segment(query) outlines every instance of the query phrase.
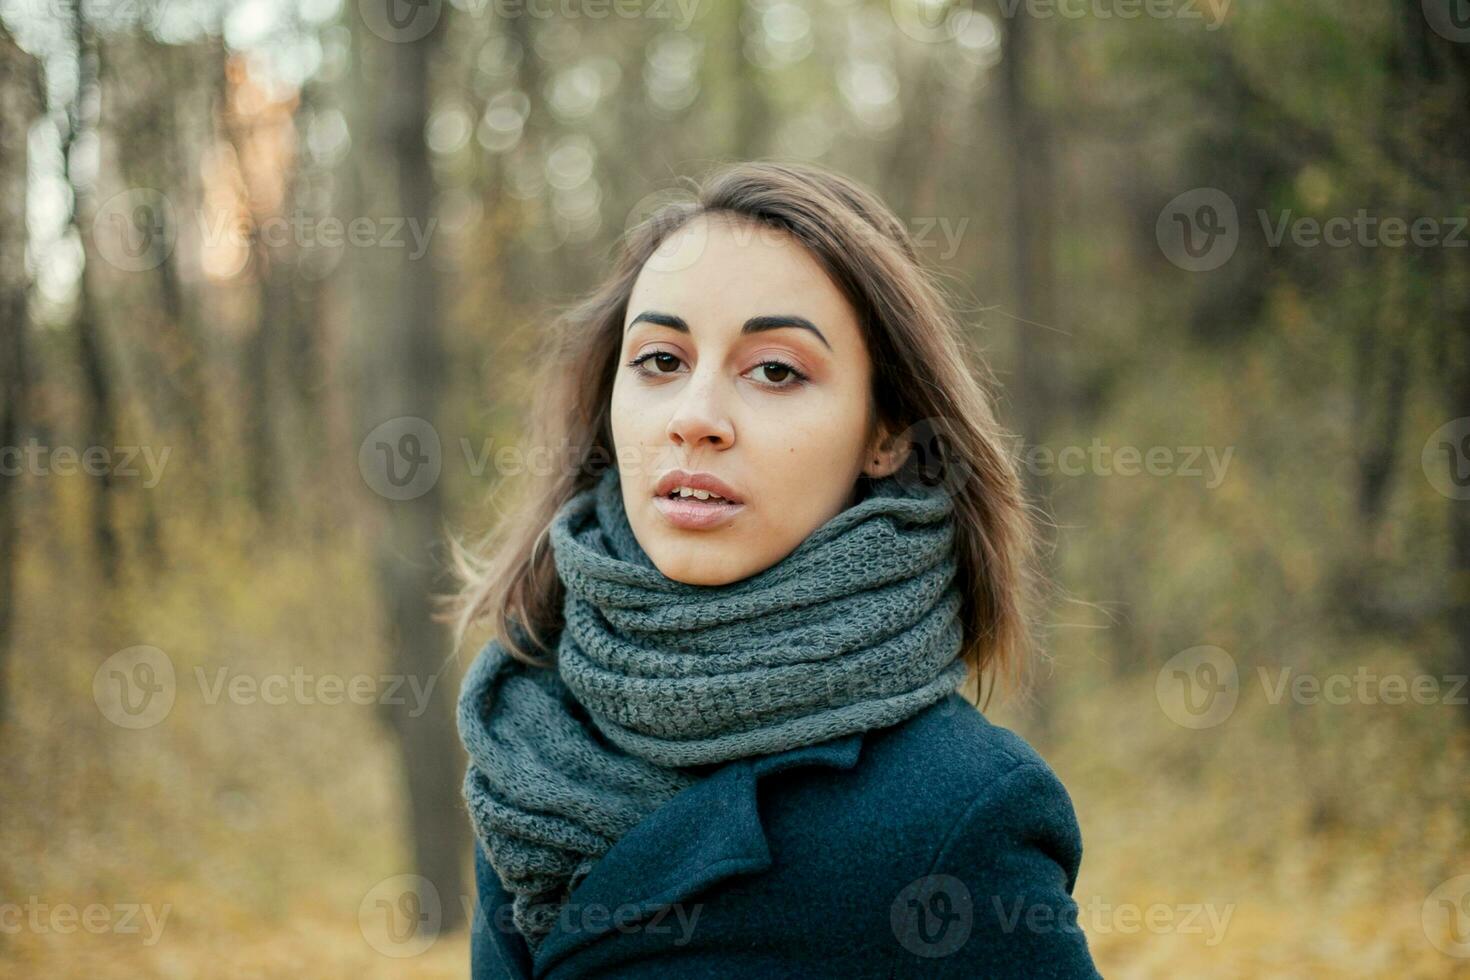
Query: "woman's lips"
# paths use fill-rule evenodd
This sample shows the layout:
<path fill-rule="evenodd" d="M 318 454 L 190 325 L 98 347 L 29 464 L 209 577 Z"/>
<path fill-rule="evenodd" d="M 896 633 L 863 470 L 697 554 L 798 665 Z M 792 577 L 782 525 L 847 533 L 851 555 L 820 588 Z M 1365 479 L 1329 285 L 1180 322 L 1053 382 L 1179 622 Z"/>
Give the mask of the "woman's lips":
<path fill-rule="evenodd" d="M 654 496 L 654 503 L 666 520 L 676 528 L 691 530 L 707 530 L 725 524 L 745 508 L 745 504 L 714 501 L 702 501 L 694 497 L 680 497 Z"/>

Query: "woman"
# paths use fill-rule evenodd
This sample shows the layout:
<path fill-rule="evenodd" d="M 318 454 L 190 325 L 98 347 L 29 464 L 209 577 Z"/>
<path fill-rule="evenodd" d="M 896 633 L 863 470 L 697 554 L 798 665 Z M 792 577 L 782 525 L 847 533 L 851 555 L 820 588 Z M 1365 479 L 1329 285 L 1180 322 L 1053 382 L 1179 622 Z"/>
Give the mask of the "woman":
<path fill-rule="evenodd" d="M 564 316 L 538 392 L 535 445 L 570 448 L 559 466 L 543 468 L 483 554 L 461 551 L 460 631 L 484 621 L 496 631 L 463 680 L 458 723 L 470 760 L 464 791 L 475 829 L 479 909 L 471 944 L 474 977 L 1096 977 L 1071 896 L 1082 848 L 1072 804 L 1053 772 L 1019 737 L 990 723 L 957 689 L 1015 673 L 1024 643 L 1023 598 L 1031 536 L 1017 475 L 942 294 L 921 269 L 906 230 L 876 198 L 847 179 L 815 167 L 751 162 L 722 169 L 697 189 L 697 202 L 666 209 L 631 233 L 610 280 Z"/>

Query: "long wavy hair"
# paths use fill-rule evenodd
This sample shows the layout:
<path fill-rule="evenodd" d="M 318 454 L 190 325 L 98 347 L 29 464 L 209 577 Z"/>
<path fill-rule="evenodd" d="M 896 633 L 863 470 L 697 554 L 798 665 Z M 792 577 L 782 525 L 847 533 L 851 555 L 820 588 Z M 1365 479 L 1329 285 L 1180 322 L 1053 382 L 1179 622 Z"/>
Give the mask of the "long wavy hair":
<path fill-rule="evenodd" d="M 913 447 L 902 471 L 909 478 L 945 481 L 956 507 L 958 583 L 962 593 L 963 651 L 976 691 L 992 692 L 998 679 L 1019 683 L 1031 644 L 1028 611 L 1034 586 L 1036 525 L 1005 432 L 994 417 L 990 374 L 965 343 L 959 320 L 935 274 L 922 266 L 907 228 L 875 195 L 841 175 L 814 165 L 759 161 L 724 165 L 700 181 L 685 178 L 689 198 L 665 205 L 625 234 L 610 276 L 555 317 L 537 381 L 528 432 L 532 447 L 563 447 L 566 457 L 518 476 L 521 491 L 487 534 L 468 546 L 450 535 L 450 552 L 460 591 L 441 598 L 441 619 L 453 624 L 456 650 L 473 628 L 488 626 L 513 656 L 535 666 L 551 666 L 562 623 L 563 588 L 554 566 L 547 532 L 556 511 L 615 461 L 610 422 L 610 404 L 629 295 L 645 262 L 671 234 L 701 214 L 733 217 L 793 235 L 815 257 L 855 310 L 873 362 L 871 405 L 890 433 L 905 433 Z"/>

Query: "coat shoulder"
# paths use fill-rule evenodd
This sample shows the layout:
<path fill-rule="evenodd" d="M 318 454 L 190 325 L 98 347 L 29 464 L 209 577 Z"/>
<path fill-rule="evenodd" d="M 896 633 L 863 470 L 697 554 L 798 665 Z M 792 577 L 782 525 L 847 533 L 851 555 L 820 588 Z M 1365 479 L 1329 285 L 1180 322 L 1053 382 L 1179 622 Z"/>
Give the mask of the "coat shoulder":
<path fill-rule="evenodd" d="M 974 705 L 955 693 L 897 726 L 867 733 L 861 765 L 871 774 L 871 791 L 893 794 L 922 805 L 904 808 L 933 821 L 936 826 L 950 826 L 958 815 L 1012 772 L 1033 767 L 1044 779 L 1057 779 L 1040 754 L 1017 733 L 989 721 Z"/>
<path fill-rule="evenodd" d="M 992 723 L 960 695 L 953 695 L 904 724 L 864 742 L 875 787 L 886 798 L 916 801 L 897 811 L 901 837 L 913 842 L 899 865 L 878 869 L 870 884 L 892 899 L 888 908 L 894 976 L 1098 979 L 1072 896 L 1082 860 L 1082 838 L 1072 800 L 1060 780 L 1038 752 L 1016 733 Z"/>
<path fill-rule="evenodd" d="M 1068 793 L 1041 755 L 1016 733 L 995 724 L 957 693 L 895 726 L 866 732 L 856 765 L 848 772 L 822 774 L 794 771 L 778 775 L 765 800 L 775 867 L 747 887 L 763 908 L 826 908 L 831 941 L 812 954 L 831 958 L 840 948 L 885 976 L 1096 977 L 1084 939 L 1075 925 L 1076 906 L 1071 897 L 1081 859 L 1081 835 Z M 1059 924 L 1054 929 L 1030 931 L 1017 926 L 1013 911 L 1019 902 L 1025 915 Z"/>
<path fill-rule="evenodd" d="M 960 694 L 955 693 L 897 725 L 866 732 L 856 765 L 851 771 L 820 776 L 799 772 L 778 775 L 764 793 L 776 835 L 797 862 L 839 860 L 845 876 L 863 878 L 873 887 L 926 874 L 958 827 L 982 813 L 1003 820 L 1013 809 L 1045 805 L 1044 817 L 1063 840 L 1069 880 L 1080 857 L 1080 836 L 1069 797 L 1048 764 L 1021 736 L 990 721 Z M 1016 791 L 1020 782 L 1041 787 L 1045 792 Z"/>

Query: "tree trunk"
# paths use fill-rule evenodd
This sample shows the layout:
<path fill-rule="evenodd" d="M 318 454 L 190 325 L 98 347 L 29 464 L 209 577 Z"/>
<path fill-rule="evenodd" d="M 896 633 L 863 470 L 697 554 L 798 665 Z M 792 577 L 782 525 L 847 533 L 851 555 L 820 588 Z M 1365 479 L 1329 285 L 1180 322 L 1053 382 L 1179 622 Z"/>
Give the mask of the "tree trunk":
<path fill-rule="evenodd" d="M 1050 434 L 1057 409 L 1059 364 L 1049 333 L 1054 330 L 1052 227 L 1053 168 L 1050 125 L 1042 112 L 1031 103 L 1028 78 L 1036 55 L 1035 24 L 1023 11 L 1005 19 L 1000 97 L 1008 128 L 1012 186 L 1011 235 L 1014 348 L 1014 376 L 1008 388 L 1015 408 L 1015 423 L 1026 449 L 1041 444 Z M 1036 719 L 1044 735 L 1050 730 L 1051 718 L 1044 677 L 1035 678 Z M 1030 497 L 1045 506 L 1048 488 L 1045 478 L 1028 470 L 1023 471 Z"/>
<path fill-rule="evenodd" d="M 1453 672 L 1462 675 L 1470 674 L 1470 501 L 1450 498 L 1448 510 L 1450 530 L 1450 582 L 1448 612 L 1454 644 Z M 1458 310 L 1455 321 L 1460 327 L 1459 335 L 1454 338 L 1453 367 L 1449 374 L 1447 406 L 1452 418 L 1470 414 L 1470 304 Z M 1464 467 L 1468 461 L 1448 453 L 1450 467 Z"/>
<path fill-rule="evenodd" d="M 446 931 L 463 923 L 469 828 L 461 794 L 465 762 L 454 724 L 454 675 L 444 676 L 452 660 L 447 629 L 434 619 L 431 595 L 449 588 L 437 558 L 445 529 L 439 481 L 431 479 L 407 500 L 377 485 L 380 523 L 375 557 L 391 647 L 392 671 L 421 685 L 434 684 L 428 706 L 414 716 L 412 705 L 384 705 L 385 718 L 398 742 L 406 780 L 414 871 L 434 884 L 441 898 Z M 428 253 L 411 260 L 406 249 L 360 248 L 348 253 L 355 272 L 353 325 L 363 358 L 359 439 L 386 421 L 416 416 L 441 433 L 439 396 L 447 384 L 435 246 L 431 236 Z M 354 130 L 357 200 L 351 205 L 357 215 L 394 215 L 429 229 L 436 184 L 423 134 L 431 103 L 430 70 L 449 12 L 447 7 L 430 35 L 412 42 L 386 43 L 370 32 L 358 32 L 355 85 L 364 93 Z M 396 436 L 383 440 L 390 454 L 401 446 Z M 412 467 L 416 456 L 386 461 Z"/>
<path fill-rule="evenodd" d="M 69 125 L 63 141 L 62 160 L 75 200 L 70 220 L 84 246 L 84 259 L 74 320 L 74 329 L 79 367 L 82 379 L 83 411 L 82 433 L 87 447 L 102 447 L 111 453 L 117 446 L 117 418 L 111 373 L 96 299 L 97 275 L 103 261 L 91 233 L 96 208 L 91 190 L 75 181 L 70 171 L 71 149 L 88 126 L 97 123 L 83 115 L 99 101 L 90 99 L 98 84 L 100 55 L 94 34 L 78 3 L 73 9 L 72 28 L 78 59 L 78 87 L 75 101 L 69 110 Z M 110 468 L 101 467 L 94 476 L 91 522 L 95 549 L 105 583 L 116 583 L 121 559 L 114 518 L 117 490 Z"/>
<path fill-rule="evenodd" d="M 724 53 L 730 65 L 729 90 L 732 118 L 728 152 L 730 159 L 753 159 L 761 157 L 767 149 L 767 135 L 772 127 L 772 114 L 762 86 L 763 71 L 745 55 L 745 36 L 741 24 L 748 15 L 745 0 L 730 0 L 723 8 L 727 18 L 722 28 L 725 38 Z"/>
<path fill-rule="evenodd" d="M 29 372 L 26 347 L 28 283 L 25 267 L 28 129 L 42 108 L 42 86 L 39 62 L 19 47 L 0 24 L 0 453 L 20 447 L 26 425 Z M 9 702 L 7 675 L 16 610 L 16 573 L 20 551 L 20 487 L 24 467 L 16 467 L 17 460 L 0 457 L 0 724 L 4 723 Z"/>

